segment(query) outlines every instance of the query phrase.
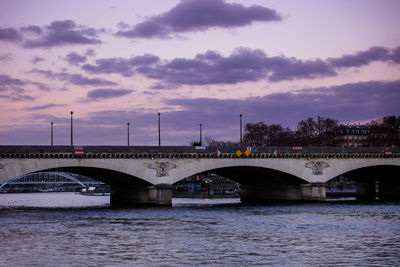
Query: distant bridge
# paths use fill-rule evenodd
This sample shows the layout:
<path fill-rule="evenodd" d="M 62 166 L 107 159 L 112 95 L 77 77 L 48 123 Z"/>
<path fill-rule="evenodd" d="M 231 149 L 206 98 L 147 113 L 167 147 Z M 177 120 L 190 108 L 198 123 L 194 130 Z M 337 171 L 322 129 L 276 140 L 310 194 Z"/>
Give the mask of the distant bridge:
<path fill-rule="evenodd" d="M 79 185 L 82 187 L 86 187 L 92 185 L 103 185 L 104 183 L 97 181 L 82 181 L 78 179 L 67 173 L 59 172 L 36 172 L 32 173 L 28 173 L 13 179 L 0 185 L 0 189 L 8 185 L 37 185 L 44 184 L 49 185 L 70 184 L 74 184 Z"/>
<path fill-rule="evenodd" d="M 16 177 L 29 173 L 44 171 L 55 171 L 81 174 L 111 185 L 111 203 L 115 205 L 124 205 L 142 203 L 171 205 L 171 185 L 189 176 L 209 172 L 218 174 L 239 182 L 242 186 L 241 196 L 243 201 L 259 201 L 273 199 L 302 200 L 325 200 L 325 183 L 342 174 L 357 182 L 357 195 L 361 198 L 375 198 L 375 183 L 379 181 L 379 198 L 400 198 L 400 148 L 360 148 L 314 147 L 295 148 L 289 147 L 266 147 L 252 148 L 251 154 L 245 155 L 246 148 L 226 148 L 209 147 L 205 149 L 197 149 L 193 147 L 144 147 L 90 146 L 82 147 L 84 155 L 76 155 L 72 146 L 0 146 L 0 183 L 6 182 Z M 220 153 L 219 157 L 214 153 L 217 149 Z M 274 155 L 274 151 L 279 151 L 279 156 Z"/>

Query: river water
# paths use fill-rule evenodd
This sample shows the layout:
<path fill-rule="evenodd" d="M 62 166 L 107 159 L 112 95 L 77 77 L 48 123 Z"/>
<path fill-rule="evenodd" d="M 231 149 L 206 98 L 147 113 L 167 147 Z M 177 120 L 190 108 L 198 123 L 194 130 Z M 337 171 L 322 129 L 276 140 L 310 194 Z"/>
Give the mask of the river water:
<path fill-rule="evenodd" d="M 37 194 L 0 194 L 0 266 L 400 266 L 400 203 L 381 203 L 333 202 L 314 204 L 283 204 L 248 206 L 239 204 L 239 199 L 173 199 L 173 208 L 148 208 L 116 209 L 109 206 L 109 197 L 82 196 L 71 193 L 41 193 Z"/>

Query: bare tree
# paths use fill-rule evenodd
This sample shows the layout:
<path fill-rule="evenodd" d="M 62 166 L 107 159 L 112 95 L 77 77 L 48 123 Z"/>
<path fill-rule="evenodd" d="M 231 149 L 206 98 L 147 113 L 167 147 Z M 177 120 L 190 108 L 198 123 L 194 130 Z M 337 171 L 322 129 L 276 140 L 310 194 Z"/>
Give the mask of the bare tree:
<path fill-rule="evenodd" d="M 267 142 L 268 129 L 267 125 L 265 125 L 263 121 L 258 123 L 247 123 L 245 127 L 245 133 L 243 138 L 244 144 L 248 145 L 257 146 L 265 146 Z"/>

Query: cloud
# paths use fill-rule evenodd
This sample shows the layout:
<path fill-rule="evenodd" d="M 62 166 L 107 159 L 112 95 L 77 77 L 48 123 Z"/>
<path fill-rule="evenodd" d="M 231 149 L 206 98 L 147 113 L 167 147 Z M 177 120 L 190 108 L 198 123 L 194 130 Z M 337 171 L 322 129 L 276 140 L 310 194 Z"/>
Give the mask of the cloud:
<path fill-rule="evenodd" d="M 117 73 L 122 75 L 126 77 L 129 77 L 133 75 L 132 67 L 128 62 L 126 59 L 118 58 L 108 58 L 106 59 L 100 59 L 96 60 L 96 65 L 87 64 L 83 65 L 82 69 L 88 72 L 98 74 L 106 74 Z"/>
<path fill-rule="evenodd" d="M 30 101 L 35 99 L 35 97 L 28 95 L 25 94 L 25 91 L 24 86 L 30 83 L 16 78 L 13 78 L 8 75 L 1 74 L 0 77 L 0 98 L 6 99 L 9 101 L 15 102 L 28 100 Z"/>
<path fill-rule="evenodd" d="M 49 25 L 41 27 L 34 25 L 18 28 L 20 29 L 10 28 L 0 28 L 0 41 L 5 41 L 17 43 L 18 42 L 22 44 L 26 48 L 48 48 L 60 46 L 71 45 L 101 44 L 102 42 L 97 38 L 97 34 L 103 31 L 81 25 L 77 25 L 73 20 L 65 20 L 61 21 L 54 21 Z"/>
<path fill-rule="evenodd" d="M 281 57 L 277 57 L 275 63 L 279 62 L 276 67 L 274 63 L 273 64 L 274 58 L 266 61 L 271 61 L 273 68 L 273 73 L 269 76 L 269 80 L 275 82 L 284 80 L 303 79 L 313 79 L 319 77 L 336 76 L 337 74 L 329 65 L 320 59 L 303 61 L 295 59 L 290 59 Z"/>
<path fill-rule="evenodd" d="M 327 60 L 332 66 L 336 68 L 349 67 L 358 67 L 369 64 L 374 61 L 385 61 L 389 59 L 389 49 L 382 47 L 372 47 L 368 49 L 369 50 L 356 52 L 356 53 L 351 55 L 349 54 L 344 55 L 338 58 L 328 58 Z"/>
<path fill-rule="evenodd" d="M 100 32 L 95 29 L 80 25 L 77 25 L 74 21 L 70 20 L 66 20 L 62 21 L 54 21 L 49 25 L 42 28 L 35 26 L 29 26 L 21 29 L 24 32 L 29 31 L 37 34 L 31 38 L 27 38 L 24 42 L 24 47 L 29 48 L 46 48 L 60 46 L 71 45 L 100 44 L 101 42 L 97 37 L 97 33 Z"/>
<path fill-rule="evenodd" d="M 148 54 L 127 59 L 121 58 L 109 58 L 96 60 L 96 64 L 86 64 L 81 67 L 84 71 L 96 74 L 108 74 L 113 73 L 128 77 L 138 73 L 150 79 L 158 80 L 152 89 L 160 89 L 175 88 L 180 85 L 235 84 L 243 82 L 254 82 L 262 80 L 273 82 L 301 79 L 312 79 L 337 76 L 337 69 L 348 67 L 360 67 L 374 61 L 385 61 L 400 64 L 400 47 L 393 49 L 381 47 L 372 47 L 367 50 L 358 52 L 352 55 L 346 55 L 337 58 L 302 60 L 282 55 L 269 57 L 262 49 L 236 48 L 229 56 L 224 56 L 217 52 L 209 50 L 202 54 L 198 54 L 193 58 L 175 58 L 171 60 L 162 60 L 157 56 Z"/>
<path fill-rule="evenodd" d="M 117 85 L 117 83 L 110 81 L 98 78 L 89 78 L 84 76 L 80 74 L 71 74 L 63 72 L 59 73 L 54 72 L 50 70 L 44 70 L 34 69 L 30 72 L 41 74 L 49 78 L 53 79 L 57 79 L 62 81 L 66 81 L 72 84 L 86 86 L 112 86 Z"/>
<path fill-rule="evenodd" d="M 227 3 L 222 0 L 183 0 L 177 6 L 166 12 L 148 19 L 136 25 L 130 30 L 117 32 L 116 36 L 132 38 L 166 38 L 175 33 L 191 32 L 196 31 L 204 31 L 214 27 L 226 28 L 230 28 L 248 26 L 255 22 L 263 22 L 278 21 L 282 20 L 281 16 L 274 10 L 256 5 L 246 7 L 240 4 L 235 4 Z M 126 26 L 124 23 L 118 26 Z"/>
<path fill-rule="evenodd" d="M 0 54 L 0 61 L 7 62 L 5 61 L 10 61 L 14 59 L 14 55 L 11 53 L 3 53 L 5 54 Z"/>
<path fill-rule="evenodd" d="M 184 84 L 195 85 L 218 84 L 234 84 L 249 81 L 258 81 L 263 79 L 273 81 L 290 80 L 300 78 L 313 79 L 319 77 L 333 76 L 337 74 L 328 64 L 321 60 L 313 60 L 303 61 L 293 58 L 287 58 L 283 56 L 275 57 L 269 57 L 261 50 L 252 50 L 248 48 L 238 48 L 229 56 L 225 57 L 214 51 L 208 51 L 203 54 L 197 54 L 194 59 L 177 58 L 167 61 L 162 61 L 156 56 L 149 54 L 133 57 L 129 59 L 117 58 L 97 59 L 95 65 L 86 64 L 81 68 L 87 72 L 98 74 L 107 74 L 114 73 L 122 75 L 126 77 L 131 77 L 136 72 L 141 74 L 148 78 L 157 80 L 161 82 L 156 84 L 155 89 L 176 88 L 170 85 L 180 85 Z"/>
<path fill-rule="evenodd" d="M 87 64 L 83 65 L 82 69 L 88 72 L 98 74 L 107 74 L 116 73 L 122 75 L 126 77 L 130 77 L 134 75 L 133 68 L 136 67 L 142 67 L 144 68 L 159 62 L 160 61 L 159 57 L 149 54 L 144 54 L 146 55 L 131 57 L 130 59 L 116 58 L 112 58 L 100 59 L 96 60 L 96 65 Z"/>
<path fill-rule="evenodd" d="M 117 24 L 118 28 L 122 29 L 123 30 L 131 27 L 130 26 L 130 25 L 123 21 L 122 21 Z"/>
<path fill-rule="evenodd" d="M 400 110 L 400 80 L 390 82 L 374 81 L 345 84 L 336 86 L 315 88 L 307 88 L 293 92 L 279 93 L 270 94 L 262 97 L 252 97 L 241 100 L 233 99 L 224 99 L 202 98 L 189 99 L 185 98 L 173 99 L 164 100 L 164 104 L 178 108 L 185 114 L 197 114 L 198 118 L 212 127 L 219 127 L 220 123 L 225 124 L 224 119 L 232 118 L 240 113 L 244 114 L 245 121 L 252 122 L 263 121 L 267 123 L 278 123 L 283 125 L 292 127 L 296 126 L 297 122 L 308 117 L 315 117 L 320 116 L 333 118 L 344 122 L 347 121 L 366 120 L 386 115 L 399 114 Z M 183 116 L 179 121 L 186 120 Z"/>
<path fill-rule="evenodd" d="M 45 59 L 44 58 L 35 56 L 32 60 L 33 65 L 34 64 L 37 64 L 38 62 L 45 61 Z"/>
<path fill-rule="evenodd" d="M 68 54 L 67 54 L 65 58 L 65 59 L 69 64 L 77 66 L 78 65 L 87 61 L 87 57 L 85 56 L 80 55 L 76 52 L 72 52 Z"/>
<path fill-rule="evenodd" d="M 31 101 L 35 100 L 36 98 L 32 96 L 28 95 L 20 94 L 16 94 L 12 95 L 0 95 L 0 98 L 7 99 L 9 101 L 14 102 Z"/>
<path fill-rule="evenodd" d="M 260 97 L 250 97 L 242 99 L 185 98 L 165 99 L 162 104 L 169 109 L 161 112 L 161 145 L 188 145 L 190 141 L 198 139 L 199 129 L 199 123 L 203 123 L 203 136 L 208 136 L 218 140 L 239 141 L 239 114 L 243 112 L 243 123 L 263 121 L 268 124 L 276 123 L 295 129 L 298 122 L 303 119 L 320 116 L 336 119 L 344 123 L 354 121 L 363 121 L 390 115 L 400 114 L 400 80 L 388 82 L 375 81 L 345 84 L 330 87 L 308 88 L 292 92 L 270 94 Z M 126 123 L 131 122 L 131 144 L 138 145 L 156 145 L 158 141 L 157 116 L 157 110 L 136 109 L 126 110 L 119 110 L 117 106 L 114 110 L 103 110 L 81 114 L 76 114 L 74 123 L 75 139 L 78 144 L 93 145 L 126 145 Z M 49 142 L 46 134 L 48 130 L 44 125 L 51 121 L 56 122 L 55 135 L 56 143 L 68 145 L 69 139 L 69 116 L 67 111 L 64 117 L 57 117 L 47 114 L 38 114 L 32 117 L 32 125 L 16 128 L 1 128 L 0 133 L 0 139 L 3 143 L 36 144 Z M 38 132 L 31 129 L 36 129 L 36 125 L 40 125 Z"/>
<path fill-rule="evenodd" d="M 21 86 L 26 84 L 25 82 L 19 79 L 13 78 L 12 78 L 8 75 L 0 74 L 0 86 L 17 86 Z"/>
<path fill-rule="evenodd" d="M 91 57 L 96 55 L 96 53 L 94 49 L 87 49 L 85 53 L 85 56 L 90 56 Z"/>
<path fill-rule="evenodd" d="M 234 84 L 249 81 L 258 81 L 263 79 L 275 82 L 283 80 L 290 80 L 298 78 L 314 79 L 318 77 L 333 76 L 337 73 L 327 64 L 321 60 L 313 60 L 303 61 L 292 58 L 287 58 L 283 56 L 275 57 L 269 57 L 261 50 L 252 50 L 248 48 L 238 48 L 229 56 L 225 57 L 214 51 L 208 51 L 203 54 L 199 54 L 193 59 L 187 59 L 177 58 L 167 62 L 158 64 L 153 67 L 143 67 L 136 70 L 148 78 L 156 79 L 169 84 L 185 84 L 194 85 L 217 84 Z"/>
<path fill-rule="evenodd" d="M 65 104 L 44 104 L 46 105 L 34 106 L 26 108 L 26 110 L 33 111 L 35 111 L 47 109 L 55 107 L 63 107 L 68 105 Z"/>
<path fill-rule="evenodd" d="M 87 93 L 87 99 L 90 100 L 108 99 L 113 98 L 120 97 L 126 95 L 127 95 L 133 92 L 132 90 L 122 89 L 94 89 L 96 90 L 92 90 Z"/>
<path fill-rule="evenodd" d="M 397 47 L 391 51 L 391 54 L 389 58 L 394 62 L 398 64 L 400 64 L 400 46 Z"/>
<path fill-rule="evenodd" d="M 17 30 L 13 28 L 0 28 L 0 41 L 11 42 L 17 42 L 21 40 L 21 35 L 18 30 Z"/>
<path fill-rule="evenodd" d="M 30 25 L 32 26 L 22 27 L 21 30 L 22 32 L 26 32 L 31 33 L 38 34 L 38 35 L 43 33 L 43 29 L 41 27 L 34 25 Z"/>

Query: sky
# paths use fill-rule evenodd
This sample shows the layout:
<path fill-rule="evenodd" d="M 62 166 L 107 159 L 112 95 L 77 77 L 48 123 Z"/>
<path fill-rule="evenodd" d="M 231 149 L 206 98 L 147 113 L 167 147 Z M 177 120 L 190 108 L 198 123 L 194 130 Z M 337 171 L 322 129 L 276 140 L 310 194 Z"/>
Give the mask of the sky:
<path fill-rule="evenodd" d="M 54 145 L 70 145 L 70 111 L 73 111 L 74 145 L 127 145 L 127 123 L 130 123 L 130 145 L 158 145 L 158 112 L 161 113 L 161 145 L 187 145 L 199 139 L 199 125 L 201 122 L 203 137 L 226 141 L 240 141 L 239 114 L 243 114 L 243 124 L 261 122 L 268 124 L 278 124 L 295 129 L 300 120 L 320 116 L 335 119 L 344 124 L 362 122 L 390 115 L 400 116 L 400 1 L 396 0 L 234 0 L 151 0 L 147 1 L 133 0 L 67 0 L 0 0 L 0 145 L 50 145 L 50 122 L 54 122 Z"/>

